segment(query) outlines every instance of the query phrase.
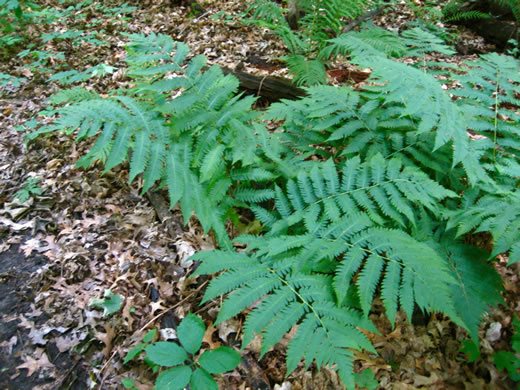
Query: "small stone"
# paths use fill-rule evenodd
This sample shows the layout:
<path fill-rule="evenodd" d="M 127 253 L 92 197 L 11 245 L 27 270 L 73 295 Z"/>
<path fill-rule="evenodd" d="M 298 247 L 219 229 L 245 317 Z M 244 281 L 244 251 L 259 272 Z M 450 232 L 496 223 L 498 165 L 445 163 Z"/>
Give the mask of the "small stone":
<path fill-rule="evenodd" d="M 486 340 L 491 343 L 498 341 L 501 337 L 501 333 L 502 325 L 500 322 L 495 322 L 490 324 L 490 326 L 486 333 Z"/>

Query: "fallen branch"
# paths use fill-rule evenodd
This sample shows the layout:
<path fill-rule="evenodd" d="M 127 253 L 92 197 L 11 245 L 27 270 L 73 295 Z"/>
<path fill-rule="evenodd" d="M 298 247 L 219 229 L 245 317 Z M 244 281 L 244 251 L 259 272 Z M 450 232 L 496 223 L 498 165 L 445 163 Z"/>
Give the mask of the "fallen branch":
<path fill-rule="evenodd" d="M 240 89 L 244 90 L 246 93 L 265 98 L 272 102 L 278 101 L 282 99 L 288 99 L 293 100 L 306 95 L 305 90 L 294 85 L 289 79 L 271 76 L 259 76 L 253 75 L 240 71 L 233 71 L 227 68 L 221 68 L 225 74 L 231 74 L 238 78 L 240 82 Z"/>

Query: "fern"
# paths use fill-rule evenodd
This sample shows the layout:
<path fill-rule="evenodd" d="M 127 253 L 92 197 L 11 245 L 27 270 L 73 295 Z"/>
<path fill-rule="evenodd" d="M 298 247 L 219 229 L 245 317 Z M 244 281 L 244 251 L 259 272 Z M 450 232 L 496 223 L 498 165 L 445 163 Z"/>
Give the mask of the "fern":
<path fill-rule="evenodd" d="M 450 0 L 442 9 L 443 21 L 447 23 L 454 22 L 465 21 L 490 18 L 490 14 L 475 10 L 461 11 L 460 8 L 463 4 L 460 0 Z"/>
<path fill-rule="evenodd" d="M 317 42 L 317 46 L 321 46 L 330 36 L 326 33 L 327 29 L 332 30 L 333 35 L 338 35 L 343 27 L 342 19 L 347 19 L 352 20 L 363 13 L 372 3 L 370 0 L 344 1 L 346 0 L 299 0 L 298 5 L 299 9 L 305 14 L 299 21 L 300 28 L 311 41 Z"/>
<path fill-rule="evenodd" d="M 372 4 L 372 0 L 303 0 L 297 1 L 294 5 L 298 13 L 303 15 L 298 21 L 299 27 L 297 31 L 292 31 L 284 16 L 289 11 L 270 0 L 255 0 L 246 12 L 253 17 L 243 22 L 250 24 L 254 24 L 260 27 L 271 29 L 284 42 L 291 54 L 284 58 L 287 62 L 289 69 L 295 76 L 294 80 L 300 85 L 325 84 L 326 76 L 324 64 L 316 56 L 319 50 L 326 46 L 326 41 L 340 33 L 345 19 L 353 19 L 360 15 L 364 10 Z"/>
<path fill-rule="evenodd" d="M 324 84 L 326 80 L 327 76 L 323 62 L 316 60 L 309 60 L 301 55 L 291 55 L 283 58 L 285 60 L 290 71 L 294 76 L 293 80 L 295 80 L 298 86 L 305 85 Z"/>
<path fill-rule="evenodd" d="M 195 213 L 206 232 L 214 231 L 222 250 L 198 253 L 193 258 L 202 261 L 197 274 L 219 273 L 206 290 L 204 302 L 225 295 L 218 323 L 251 308 L 244 325 L 243 347 L 258 334 L 262 335 L 262 356 L 292 329 L 297 328 L 286 352 L 289 374 L 301 360 L 336 369 L 345 386 L 354 387 L 353 350 L 375 350 L 361 330 L 376 331 L 368 319 L 375 297 L 380 297 L 391 323 L 400 309 L 410 318 L 416 305 L 423 311 L 441 311 L 467 330 L 475 342 L 478 338 L 478 326 L 489 305 L 500 303 L 501 280 L 486 259 L 508 251 L 510 264 L 520 261 L 520 219 L 518 127 L 518 62 L 506 56 L 486 55 L 455 74 L 446 66 L 442 72 L 460 83 L 460 88 L 447 94 L 425 61 L 419 68 L 392 61 L 387 56 L 418 55 L 433 50 L 441 52 L 450 50 L 438 39 L 424 31 L 413 29 L 399 37 L 379 30 L 345 34 L 331 41 L 320 60 L 339 54 L 350 55 L 352 62 L 372 68 L 370 81 L 364 88 L 312 86 L 303 99 L 273 103 L 261 119 L 251 108 L 254 98 L 237 95 L 238 81 L 215 67 L 207 67 L 204 56 L 189 58 L 189 47 L 162 35 L 129 35 L 127 63 L 131 87 L 101 95 L 78 87 L 52 96 L 44 115 L 55 117 L 54 123 L 41 127 L 29 138 L 59 130 L 75 135 L 77 140 L 96 139 L 91 149 L 77 164 L 84 167 L 101 160 L 106 171 L 128 160 L 130 182 L 141 176 L 143 193 L 156 185 L 167 186 L 171 205 L 179 203 L 185 222 Z M 227 218 L 238 224 L 240 207 L 254 213 L 253 230 L 261 235 L 241 235 L 234 240 L 247 245 L 245 252 L 236 252 L 225 228 Z M 475 232 L 489 232 L 495 244 L 490 255 L 462 243 L 464 237 Z M 308 84 L 325 75 L 319 69 L 313 77 L 308 71 L 302 81 Z M 263 124 L 264 119 L 277 121 L 278 127 L 269 133 Z M 306 60 L 302 68 L 321 64 Z"/>
<path fill-rule="evenodd" d="M 467 74 L 453 76 L 460 82 L 462 88 L 453 91 L 453 93 L 461 98 L 458 102 L 469 115 L 469 127 L 473 130 L 493 141 L 495 145 L 507 152 L 517 154 L 520 149 L 520 133 L 518 126 L 520 119 L 517 109 L 520 103 L 518 82 L 520 84 L 520 62 L 512 57 L 491 53 L 483 56 L 478 60 L 466 63 L 469 67 Z"/>
<path fill-rule="evenodd" d="M 406 30 L 400 35 L 394 32 L 371 26 L 371 27 L 358 32 L 352 31 L 329 40 L 330 45 L 326 47 L 320 52 L 319 57 L 324 59 L 341 54 L 349 54 L 361 58 L 365 56 L 390 56 L 399 58 L 405 56 L 417 56 L 422 57 L 426 53 L 436 52 L 448 55 L 452 55 L 456 52 L 445 44 L 444 41 L 432 33 L 418 27 Z"/>
<path fill-rule="evenodd" d="M 489 306 L 496 306 L 503 301 L 500 293 L 503 288 L 500 276 L 493 265 L 487 262 L 488 254 L 481 250 L 458 241 L 451 232 L 446 232 L 442 223 L 435 222 L 424 213 L 413 234 L 417 238 L 424 241 L 443 257 L 447 259 L 453 281 L 450 287 L 455 309 L 476 345 L 478 345 L 479 331 L 479 326 L 485 313 L 489 311 Z"/>
<path fill-rule="evenodd" d="M 432 77 L 419 70 L 400 64 L 394 66 L 392 61 L 382 59 L 381 63 L 388 64 L 388 68 L 373 72 L 388 83 L 383 87 L 372 87 L 370 93 L 360 93 L 348 87 L 338 88 L 321 86 L 308 89 L 308 97 L 296 102 L 285 101 L 272 105 L 265 117 L 266 119 L 285 120 L 283 133 L 279 137 L 286 142 L 289 142 L 300 151 L 322 154 L 325 158 L 343 156 L 351 157 L 358 153 L 364 155 L 370 150 L 384 154 L 399 153 L 399 149 L 414 156 L 411 161 L 415 160 L 426 167 L 440 166 L 438 172 L 445 172 L 465 158 L 471 147 L 465 129 L 465 118 L 460 110 L 443 91 L 439 83 Z M 439 156 L 445 156 L 438 164 L 431 163 L 429 156 L 432 150 L 439 151 Z M 446 147 L 452 140 L 455 146 L 454 151 Z M 328 145 L 328 148 L 318 148 L 312 145 Z M 407 84 L 401 84 L 400 80 L 406 80 Z"/>
<path fill-rule="evenodd" d="M 520 192 L 517 190 L 512 192 L 508 192 L 501 194 L 488 194 L 478 198 L 474 190 L 471 195 L 466 197 L 467 201 L 462 209 L 446 213 L 449 217 L 448 229 L 452 228 L 456 228 L 457 234 L 459 236 L 471 231 L 480 232 L 490 232 L 494 240 L 494 249 L 490 256 L 493 257 L 501 253 L 511 251 L 509 255 L 509 263 L 512 264 L 520 261 Z M 507 213 L 503 211 L 507 209 Z"/>
<path fill-rule="evenodd" d="M 77 140 L 93 137 L 98 137 L 91 151 L 79 161 L 79 166 L 86 167 L 99 160 L 104 162 L 106 172 L 129 158 L 130 162 L 129 182 L 133 181 L 138 175 L 143 174 L 143 192 L 148 191 L 158 181 L 167 184 L 172 206 L 179 201 L 186 222 L 194 210 L 206 231 L 213 229 L 223 244 L 229 243 L 224 226 L 224 217 L 232 202 L 225 191 L 231 186 L 227 174 L 233 164 L 236 168 L 245 168 L 257 160 L 257 142 L 255 132 L 246 124 L 255 116 L 250 109 L 255 98 L 234 96 L 239 82 L 231 76 L 224 76 L 219 68 L 214 66 L 204 71 L 205 57 L 199 56 L 186 63 L 188 48 L 184 44 L 173 42 L 167 35 L 129 35 L 127 62 L 129 66 L 128 74 L 136 80 L 135 88 L 127 90 L 119 90 L 105 98 L 81 89 L 76 89 L 59 93 L 49 101 L 57 106 L 54 112 L 58 117 L 52 125 L 42 127 L 32 136 L 57 130 L 76 133 Z"/>
<path fill-rule="evenodd" d="M 263 336 L 261 357 L 272 347 L 298 322 L 299 327 L 288 348 L 287 374 L 293 371 L 301 359 L 305 359 L 307 367 L 314 359 L 319 366 L 327 365 L 337 370 L 342 381 L 348 388 L 354 386 L 352 349 L 375 351 L 366 337 L 357 327 L 377 331 L 356 309 L 335 306 L 333 293 L 330 288 L 330 278 L 324 275 L 308 275 L 292 270 L 292 256 L 282 260 L 265 256 L 261 257 L 240 253 L 214 251 L 197 253 L 193 258 L 202 262 L 195 274 L 215 273 L 223 270 L 227 270 L 212 281 L 205 294 L 204 301 L 226 293 L 233 289 L 239 289 L 225 300 L 215 323 L 219 323 L 237 314 L 261 299 L 261 301 L 249 315 L 244 327 L 243 348 L 251 342 L 256 332 Z"/>
<path fill-rule="evenodd" d="M 442 39 L 432 33 L 417 27 L 406 30 L 401 34 L 404 39 L 404 43 L 409 47 L 406 54 L 410 56 L 416 56 L 423 57 L 425 53 L 430 53 L 435 52 L 447 55 L 452 55 L 456 53 L 453 49 L 446 45 Z"/>
<path fill-rule="evenodd" d="M 349 53 L 355 62 L 363 66 L 372 68 L 371 78 L 379 84 L 367 89 L 376 93 L 378 98 L 382 99 L 386 105 L 399 105 L 399 117 L 408 118 L 418 121 L 417 130 L 419 134 L 431 131 L 436 132 L 434 151 L 452 140 L 454 146 L 453 165 L 463 162 L 469 150 L 468 139 L 466 132 L 466 120 L 461 110 L 451 101 L 450 96 L 443 91 L 439 82 L 432 76 L 419 69 L 387 59 L 384 54 L 368 43 L 352 35 L 347 34 L 331 41 L 332 45 L 321 54 L 327 56 L 336 53 Z"/>
<path fill-rule="evenodd" d="M 478 345 L 478 333 L 480 324 L 484 315 L 489 309 L 489 305 L 496 306 L 504 301 L 499 293 L 502 291 L 502 281 L 495 268 L 486 261 L 487 254 L 484 252 L 473 247 L 449 241 L 444 250 L 449 259 L 452 275 L 456 282 L 452 288 L 452 293 L 456 311 L 466 325 L 469 333 L 472 338 L 474 343 Z"/>
<path fill-rule="evenodd" d="M 331 54 L 340 52 L 344 53 L 355 45 L 357 51 L 362 50 L 368 51 L 373 55 L 377 55 L 384 53 L 385 55 L 399 58 L 406 54 L 407 50 L 406 44 L 400 36 L 395 32 L 386 30 L 379 27 L 375 26 L 359 31 L 352 31 L 346 34 L 341 35 L 328 41 L 333 44 L 325 49 L 319 56 L 328 58 Z"/>
<path fill-rule="evenodd" d="M 444 311 L 460 324 L 465 324 L 457 315 L 452 297 L 452 286 L 457 285 L 448 262 L 432 248 L 402 231 L 389 228 L 408 220 L 415 221 L 421 207 L 437 209 L 439 200 L 454 195 L 415 170 L 402 170 L 398 160 L 383 160 L 381 156 L 375 156 L 368 162 L 361 165 L 359 159 L 348 160 L 342 169 L 341 178 L 331 160 L 307 173 L 301 172 L 296 181 L 289 181 L 285 191 L 277 187 L 275 198 L 276 210 L 270 211 L 257 207 L 252 210 L 260 217 L 270 215 L 269 233 L 261 237 L 241 236 L 236 240 L 248 245 L 248 253 L 216 251 L 198 253 L 192 258 L 203 261 L 196 274 L 224 272 L 210 283 L 204 301 L 232 292 L 224 301 L 216 322 L 223 321 L 239 313 L 261 299 L 245 321 L 243 347 L 253 340 L 255 332 L 262 335 L 262 355 L 296 324 L 299 329 L 289 344 L 287 360 L 289 374 L 303 357 L 308 365 L 315 359 L 318 365 L 337 364 L 336 368 L 344 384 L 352 387 L 352 354 L 347 349 L 373 349 L 353 326 L 374 330 L 367 320 L 372 301 L 379 286 L 388 317 L 393 322 L 399 306 L 411 317 L 415 303 L 424 310 Z M 361 305 L 361 312 L 345 304 L 350 285 L 355 290 Z M 428 272 L 423 272 L 427 263 Z"/>
<path fill-rule="evenodd" d="M 268 23 L 273 25 L 277 25 L 282 24 L 288 26 L 288 25 L 285 19 L 285 15 L 288 10 L 279 6 L 278 4 L 272 1 L 268 0 L 254 0 L 247 10 L 246 13 L 252 16 L 252 20 L 249 20 L 249 22 L 253 22 L 256 20 L 260 20 Z"/>

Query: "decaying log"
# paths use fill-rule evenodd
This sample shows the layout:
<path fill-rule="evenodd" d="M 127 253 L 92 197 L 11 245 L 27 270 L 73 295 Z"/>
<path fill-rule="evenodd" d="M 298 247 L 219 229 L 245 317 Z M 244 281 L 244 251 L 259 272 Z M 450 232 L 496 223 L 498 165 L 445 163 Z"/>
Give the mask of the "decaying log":
<path fill-rule="evenodd" d="M 501 49 L 505 48 L 509 39 L 514 39 L 518 40 L 520 37 L 518 27 L 512 22 L 503 20 L 493 17 L 486 19 L 482 19 L 465 24 L 470 29 L 483 37 L 487 41 L 496 45 Z"/>
<path fill-rule="evenodd" d="M 504 49 L 510 39 L 519 39 L 519 35 L 518 22 L 515 24 L 515 18 L 513 13 L 511 7 L 504 6 L 495 1 L 485 0 L 479 0 L 469 3 L 458 10 L 461 13 L 474 11 L 478 11 L 490 15 L 490 17 L 485 19 L 479 19 L 461 20 L 454 24 L 461 24 L 483 37 L 487 42 L 495 44 L 500 49 Z"/>
<path fill-rule="evenodd" d="M 221 68 L 225 74 L 231 74 L 238 78 L 240 82 L 240 89 L 249 94 L 266 98 L 271 102 L 275 102 L 281 99 L 289 99 L 293 100 L 305 95 L 305 91 L 302 89 L 297 87 L 288 79 L 271 76 L 259 76 L 253 75 L 240 71 L 233 71 L 227 68 Z"/>

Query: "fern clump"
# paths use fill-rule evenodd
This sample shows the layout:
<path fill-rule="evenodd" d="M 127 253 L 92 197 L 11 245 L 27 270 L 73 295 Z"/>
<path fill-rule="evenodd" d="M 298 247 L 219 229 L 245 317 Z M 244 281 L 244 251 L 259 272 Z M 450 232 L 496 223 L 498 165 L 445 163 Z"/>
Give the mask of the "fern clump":
<path fill-rule="evenodd" d="M 315 86 L 306 89 L 307 95 L 300 100 L 275 103 L 261 116 L 252 109 L 254 98 L 237 95 L 238 81 L 215 66 L 207 67 L 204 56 L 191 57 L 187 46 L 162 35 L 129 35 L 127 63 L 132 86 L 102 95 L 79 87 L 53 95 L 46 115 L 55 117 L 55 123 L 41 127 L 29 138 L 59 130 L 75 134 L 77 139 L 97 138 L 92 148 L 78 163 L 84 168 L 100 160 L 107 170 L 129 160 L 129 182 L 141 176 L 143 193 L 156 185 L 167 186 L 171 205 L 179 203 L 186 221 L 194 212 L 206 232 L 213 231 L 221 249 L 197 253 L 193 258 L 202 262 L 196 274 L 218 274 L 208 286 L 203 302 L 224 296 L 217 323 L 249 310 L 244 326 L 243 347 L 257 335 L 262 336 L 262 356 L 287 333 L 295 329 L 287 351 L 288 375 L 302 360 L 335 369 L 346 387 L 355 387 L 353 367 L 354 349 L 375 352 L 364 331 L 377 332 L 369 318 L 375 298 L 380 298 L 392 325 L 400 309 L 410 318 L 415 309 L 446 314 L 478 343 L 479 323 L 490 305 L 501 303 L 501 280 L 490 259 L 507 251 L 511 265 L 520 259 L 520 198 L 518 190 L 520 171 L 518 132 L 519 62 L 513 58 L 490 53 L 455 72 L 447 66 L 425 62 L 413 67 L 391 59 L 406 55 L 421 56 L 430 51 L 448 53 L 451 49 L 430 33 L 414 28 L 399 36 L 381 31 L 348 33 L 329 41 L 322 60 L 337 55 L 348 55 L 352 62 L 372 69 L 369 81 L 363 88 Z M 228 220 L 237 221 L 239 208 L 250 210 L 258 234 L 236 236 L 233 242 L 244 244 L 237 251 L 224 226 Z M 467 235 L 487 231 L 494 241 L 491 254 L 464 243 Z M 448 93 L 435 75 L 440 69 L 452 81 L 458 81 L 459 88 Z M 268 133 L 262 121 L 273 120 L 279 127 Z M 283 12 L 271 16 L 268 23 L 283 17 Z"/>
<path fill-rule="evenodd" d="M 299 85 L 307 85 L 324 84 L 327 76 L 323 62 L 319 59 L 318 52 L 327 45 L 327 40 L 340 34 L 345 20 L 353 20 L 373 4 L 372 0 L 312 0 L 286 1 L 288 7 L 283 7 L 270 0 L 255 0 L 248 9 L 251 19 L 244 20 L 247 23 L 270 29 L 283 41 L 290 53 L 290 54 L 281 58 L 285 60 L 290 71 L 294 76 L 294 81 Z M 288 20 L 289 16 L 297 19 L 297 30 L 292 29 Z"/>

